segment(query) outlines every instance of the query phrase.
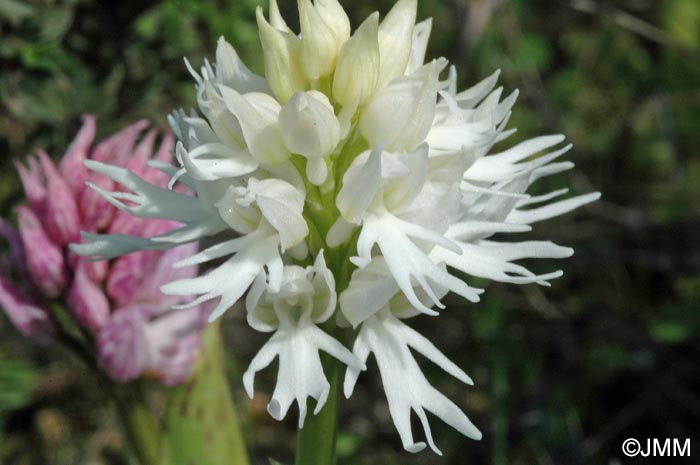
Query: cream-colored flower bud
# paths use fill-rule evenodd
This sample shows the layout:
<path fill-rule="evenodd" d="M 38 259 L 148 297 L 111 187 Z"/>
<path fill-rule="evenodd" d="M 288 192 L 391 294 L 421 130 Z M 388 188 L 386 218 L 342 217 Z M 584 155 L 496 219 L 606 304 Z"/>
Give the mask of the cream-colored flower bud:
<path fill-rule="evenodd" d="M 364 21 L 349 40 L 342 46 L 338 58 L 334 78 L 332 93 L 334 99 L 343 105 L 355 103 L 364 103 L 374 92 L 379 72 L 380 62 L 378 39 L 378 13 L 375 12 Z"/>
<path fill-rule="evenodd" d="M 349 18 L 344 10 L 337 0 L 316 0 L 314 4 L 316 10 L 328 26 L 332 31 L 335 37 L 337 47 L 338 51 L 349 38 L 351 29 Z"/>
<path fill-rule="evenodd" d="M 406 66 L 405 74 L 410 74 L 424 64 L 428 41 L 432 27 L 432 19 L 429 18 L 416 24 L 413 30 L 411 55 Z"/>
<path fill-rule="evenodd" d="M 409 151 L 414 149 L 424 141 L 431 127 L 435 113 L 438 85 L 438 73 L 446 63 L 442 61 L 435 60 L 429 64 L 425 65 L 410 75 L 395 79 L 387 86 L 377 91 L 361 113 L 359 124 L 361 133 L 373 147 L 385 143 L 388 151 L 404 150 Z"/>
<path fill-rule="evenodd" d="M 416 18 L 417 0 L 400 0 L 393 7 L 379 26 L 378 37 L 380 56 L 380 71 L 377 85 L 378 89 L 386 85 L 393 79 L 403 75 L 411 54 L 413 31 Z"/>
<path fill-rule="evenodd" d="M 329 75 L 333 71 L 338 51 L 335 35 L 309 0 L 299 0 L 298 5 L 301 34 L 300 62 L 304 75 L 311 81 L 315 81 L 322 77 Z"/>
<path fill-rule="evenodd" d="M 318 91 L 297 92 L 282 108 L 279 118 L 279 125 L 285 145 L 290 152 L 302 155 L 308 159 L 307 168 L 307 176 L 312 183 L 318 185 L 323 183 L 327 175 L 327 169 L 323 158 L 331 153 L 338 144 L 340 137 L 340 124 L 327 97 Z"/>
<path fill-rule="evenodd" d="M 303 155 L 307 158 L 317 158 L 327 156 L 336 146 L 339 140 L 340 126 L 329 100 L 325 95 L 317 91 L 298 92 L 282 107 L 279 118 L 279 123 L 285 143 L 290 152 Z"/>
<path fill-rule="evenodd" d="M 270 0 L 269 9 L 270 24 L 276 29 L 281 31 L 286 32 L 292 33 L 292 31 L 288 26 L 283 18 L 281 14 L 276 0 Z"/>
<path fill-rule="evenodd" d="M 233 88 L 240 93 L 255 92 L 264 92 L 269 93 L 269 89 L 265 79 L 251 72 L 241 59 L 232 45 L 225 40 L 223 36 L 218 39 L 216 54 L 216 82 Z"/>
<path fill-rule="evenodd" d="M 261 162 L 272 165 L 283 163 L 289 158 L 290 154 L 285 147 L 277 123 L 278 118 L 281 108 L 278 102 L 270 95 L 259 93 L 249 93 L 242 95 L 230 88 L 221 85 L 220 89 L 224 103 L 228 109 L 238 120 L 248 150 L 253 158 Z"/>
<path fill-rule="evenodd" d="M 282 102 L 286 102 L 294 93 L 305 89 L 308 84 L 301 70 L 299 59 L 300 39 L 290 32 L 281 31 L 271 26 L 264 17 L 261 6 L 256 9 L 256 16 L 259 29 L 259 33 L 264 55 L 265 76 L 270 87 L 276 98 Z"/>

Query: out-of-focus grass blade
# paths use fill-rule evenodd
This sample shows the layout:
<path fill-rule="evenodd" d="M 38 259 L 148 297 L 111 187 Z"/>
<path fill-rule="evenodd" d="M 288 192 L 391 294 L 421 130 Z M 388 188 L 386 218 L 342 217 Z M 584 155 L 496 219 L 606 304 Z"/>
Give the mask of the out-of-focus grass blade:
<path fill-rule="evenodd" d="M 20 360 L 5 359 L 0 361 L 0 420 L 8 413 L 19 408 L 26 406 L 30 401 L 30 394 L 38 376 L 35 367 L 28 363 Z"/>

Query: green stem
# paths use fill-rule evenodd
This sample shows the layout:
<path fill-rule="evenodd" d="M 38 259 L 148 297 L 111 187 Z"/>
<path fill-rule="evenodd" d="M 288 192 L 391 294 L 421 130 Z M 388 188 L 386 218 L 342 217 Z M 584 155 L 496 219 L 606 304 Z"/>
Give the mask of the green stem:
<path fill-rule="evenodd" d="M 160 427 L 150 410 L 139 387 L 134 385 L 127 385 L 116 388 L 114 397 L 118 411 L 122 421 L 122 425 L 129 449 L 140 465 L 159 465 L 161 461 L 161 442 Z"/>
<path fill-rule="evenodd" d="M 336 465 L 336 445 L 338 410 L 340 394 L 342 366 L 340 362 L 330 357 L 324 357 L 328 363 L 327 372 L 330 384 L 330 392 L 326 403 L 318 415 L 307 415 L 303 429 L 299 430 L 298 436 L 296 458 L 296 465 Z"/>

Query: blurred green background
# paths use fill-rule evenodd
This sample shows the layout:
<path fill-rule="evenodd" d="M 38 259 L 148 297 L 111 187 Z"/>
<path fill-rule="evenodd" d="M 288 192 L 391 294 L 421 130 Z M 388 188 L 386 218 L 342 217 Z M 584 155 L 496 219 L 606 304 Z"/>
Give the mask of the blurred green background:
<path fill-rule="evenodd" d="M 543 191 L 569 184 L 575 192 L 601 191 L 604 199 L 574 214 L 538 225 L 533 235 L 576 248 L 576 256 L 561 263 L 537 263 L 542 268 L 562 267 L 566 274 L 549 288 L 491 284 L 478 306 L 455 301 L 439 318 L 419 317 L 410 323 L 430 338 L 475 379 L 476 387 L 467 389 L 425 361 L 424 368 L 433 383 L 466 410 L 485 435 L 481 442 L 468 441 L 438 420 L 431 422 L 443 459 L 430 453 L 405 454 L 391 422 L 374 362 L 351 399 L 342 405 L 339 451 L 342 465 L 483 464 L 628 464 L 619 447 L 625 438 L 685 438 L 700 439 L 700 2 L 696 0 L 548 0 L 427 0 L 419 2 L 419 18 L 435 18 L 428 57 L 444 56 L 457 66 L 461 89 L 500 68 L 504 89 L 521 91 L 510 125 L 520 129 L 507 143 L 546 133 L 565 133 L 574 145 L 569 158 L 578 165 L 575 171 L 538 186 Z M 7 218 L 23 195 L 11 161 L 42 147 L 58 157 L 68 145 L 84 112 L 97 113 L 101 137 L 136 119 L 147 117 L 158 127 L 166 128 L 165 114 L 174 108 L 194 106 L 194 88 L 181 58 L 186 55 L 195 67 L 214 55 L 216 39 L 224 34 L 253 70 L 263 73 L 254 15 L 256 1 L 48 1 L 0 0 L 0 212 Z M 120 464 L 120 442 L 112 414 L 79 363 L 57 349 L 36 347 L 21 338 L 4 318 L 0 317 L 0 464 Z M 292 414 L 282 426 L 266 415 L 264 394 L 246 403 L 239 380 L 231 384 L 247 413 L 248 439 L 259 465 L 272 456 L 286 464 L 292 460 L 296 421 Z M 241 312 L 230 312 L 224 323 L 233 374 L 246 365 L 265 339 L 247 328 Z M 386 14 L 393 1 L 344 1 L 354 25 L 375 9 Z M 296 17 L 295 1 L 280 1 L 285 17 Z M 688 458 L 671 458 L 662 463 L 697 463 Z M 260 384 L 268 393 L 273 385 L 263 377 Z"/>

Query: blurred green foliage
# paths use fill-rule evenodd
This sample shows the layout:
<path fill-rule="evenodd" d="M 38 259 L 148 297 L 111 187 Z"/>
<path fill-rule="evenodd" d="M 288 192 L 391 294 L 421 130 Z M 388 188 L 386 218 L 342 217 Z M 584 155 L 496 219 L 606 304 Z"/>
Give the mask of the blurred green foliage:
<path fill-rule="evenodd" d="M 35 366 L 24 361 L 9 359 L 0 360 L 0 419 L 3 419 L 8 412 L 26 407 L 30 402 L 30 394 L 37 380 L 38 373 Z"/>
<path fill-rule="evenodd" d="M 481 304 L 475 306 L 456 301 L 439 319 L 419 318 L 413 323 L 473 377 L 477 386 L 466 389 L 427 363 L 423 367 L 437 386 L 464 408 L 486 435 L 481 443 L 470 442 L 437 420 L 432 425 L 444 458 L 425 453 L 415 456 L 404 453 L 390 420 L 376 369 L 373 365 L 344 407 L 338 450 L 343 465 L 477 464 L 606 464 L 621 457 L 620 444 L 626 437 L 697 437 L 700 416 L 700 248 L 700 3 L 696 0 L 511 0 L 427 0 L 419 2 L 419 18 L 434 17 L 429 56 L 444 56 L 457 66 L 461 89 L 500 68 L 505 93 L 518 88 L 521 96 L 510 121 L 517 141 L 545 133 L 565 133 L 574 145 L 570 158 L 577 163 L 576 171 L 538 186 L 543 192 L 567 185 L 577 192 L 603 191 L 603 200 L 574 215 L 536 226 L 533 235 L 574 247 L 577 255 L 561 264 L 566 276 L 546 289 L 491 284 Z M 214 54 L 216 39 L 224 34 L 254 71 L 263 72 L 254 14 L 257 0 L 102 2 L 95 0 L 0 0 L 0 164 L 0 207 L 5 216 L 22 195 L 10 161 L 41 146 L 58 155 L 73 137 L 81 112 L 97 113 L 101 135 L 137 118 L 147 118 L 164 128 L 166 112 L 194 104 L 193 85 L 181 58 L 186 55 L 195 68 Z M 61 395 L 75 394 L 81 376 L 70 378 L 52 391 L 37 387 L 37 369 L 80 374 L 79 365 L 30 346 L 0 319 L 0 417 L 4 417 L 0 451 L 0 463 L 120 463 L 108 439 L 95 452 L 84 446 L 83 437 L 101 438 L 115 426 L 95 408 L 90 429 L 74 427 L 68 446 L 77 449 L 70 462 L 45 452 L 53 434 L 40 414 Z M 272 457 L 288 464 L 294 439 L 294 417 L 282 426 L 267 417 L 262 398 L 249 406 L 249 437 L 259 464 Z M 240 327 L 243 321 L 234 315 L 225 323 L 232 353 L 247 364 L 261 340 Z M 393 0 L 344 2 L 355 25 L 373 9 L 387 12 Z M 65 423 L 86 422 L 67 408 L 56 413 Z M 279 2 L 286 17 L 295 17 L 295 1 Z M 237 397 L 241 397 L 240 383 L 234 382 Z"/>

